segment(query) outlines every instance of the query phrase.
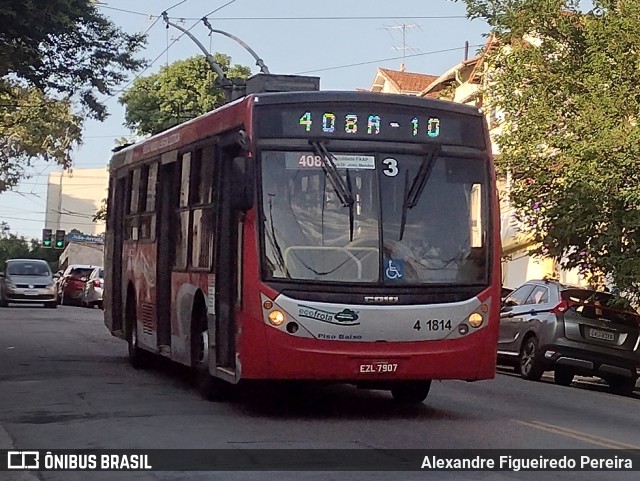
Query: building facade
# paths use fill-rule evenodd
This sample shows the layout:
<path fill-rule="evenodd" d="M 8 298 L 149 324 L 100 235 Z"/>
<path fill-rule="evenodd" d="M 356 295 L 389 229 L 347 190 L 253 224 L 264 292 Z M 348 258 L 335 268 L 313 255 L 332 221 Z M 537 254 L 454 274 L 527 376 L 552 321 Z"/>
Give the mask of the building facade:
<path fill-rule="evenodd" d="M 98 168 L 96 169 L 75 169 L 69 171 L 49 173 L 47 192 L 45 220 L 45 227 L 54 231 L 60 229 L 69 232 L 74 229 L 89 235 L 99 235 L 105 232 L 105 222 L 93 222 L 93 217 L 100 208 L 103 201 L 107 196 L 108 182 L 108 172 L 106 168 Z"/>

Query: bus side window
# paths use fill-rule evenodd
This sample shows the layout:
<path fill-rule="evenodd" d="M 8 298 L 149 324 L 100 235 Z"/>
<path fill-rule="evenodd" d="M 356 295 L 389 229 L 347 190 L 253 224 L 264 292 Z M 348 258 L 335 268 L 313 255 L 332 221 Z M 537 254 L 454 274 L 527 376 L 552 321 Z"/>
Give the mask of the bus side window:
<path fill-rule="evenodd" d="M 158 163 L 153 163 L 142 168 L 140 187 L 140 192 L 139 209 L 141 214 L 140 221 L 140 233 L 139 237 L 142 239 L 153 239 L 155 231 L 155 206 L 156 186 Z"/>
<path fill-rule="evenodd" d="M 189 199 L 191 162 L 191 152 L 184 153 L 179 161 L 180 166 L 178 170 L 179 177 L 177 181 L 180 186 L 180 190 L 179 203 L 176 207 L 175 217 L 176 225 L 175 252 L 174 269 L 179 270 L 184 270 L 187 268 L 189 247 L 189 227 L 190 213 L 188 204 Z"/>
<path fill-rule="evenodd" d="M 192 229 L 191 236 L 192 245 L 191 252 L 191 265 L 196 268 L 208 269 L 212 266 L 213 249 L 216 230 L 215 225 L 215 199 L 214 184 L 215 146 L 211 145 L 195 151 L 192 157 L 191 188 Z"/>
<path fill-rule="evenodd" d="M 127 199 L 126 206 L 125 229 L 125 239 L 134 241 L 138 239 L 138 233 L 139 219 L 137 215 L 139 208 L 139 202 L 140 180 L 141 175 L 140 168 L 138 168 L 129 173 L 127 180 Z"/>

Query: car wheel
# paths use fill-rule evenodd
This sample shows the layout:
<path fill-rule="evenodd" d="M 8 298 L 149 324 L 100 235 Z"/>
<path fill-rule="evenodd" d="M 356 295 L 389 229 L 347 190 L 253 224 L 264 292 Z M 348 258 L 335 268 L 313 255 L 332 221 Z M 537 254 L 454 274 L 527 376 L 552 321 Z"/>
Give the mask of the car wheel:
<path fill-rule="evenodd" d="M 528 380 L 537 381 L 541 378 L 544 371 L 538 357 L 538 339 L 534 336 L 530 336 L 523 342 L 518 359 L 518 366 L 521 377 Z"/>
<path fill-rule="evenodd" d="M 636 383 L 636 379 L 632 378 L 620 377 L 606 379 L 609 385 L 610 390 L 612 393 L 624 396 L 632 396 L 635 388 Z"/>
<path fill-rule="evenodd" d="M 390 390 L 394 400 L 394 401 L 404 404 L 420 404 L 427 398 L 431 385 L 431 381 L 427 381 L 423 382 L 400 382 Z"/>
<path fill-rule="evenodd" d="M 566 386 L 570 386 L 573 381 L 574 377 L 573 373 L 567 370 L 561 369 L 556 369 L 554 372 L 554 382 L 559 385 Z"/>

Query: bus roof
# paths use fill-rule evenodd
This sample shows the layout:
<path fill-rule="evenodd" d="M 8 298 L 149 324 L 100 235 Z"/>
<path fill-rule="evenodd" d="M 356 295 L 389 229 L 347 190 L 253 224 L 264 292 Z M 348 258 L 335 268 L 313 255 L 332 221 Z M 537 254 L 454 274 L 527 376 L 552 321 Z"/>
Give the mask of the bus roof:
<path fill-rule="evenodd" d="M 257 104 L 282 104 L 306 102 L 338 102 L 378 103 L 439 109 L 469 115 L 482 116 L 482 112 L 477 108 L 464 104 L 448 101 L 410 95 L 354 91 L 306 91 L 304 92 L 284 92 L 255 94 L 251 97 L 259 97 Z"/>

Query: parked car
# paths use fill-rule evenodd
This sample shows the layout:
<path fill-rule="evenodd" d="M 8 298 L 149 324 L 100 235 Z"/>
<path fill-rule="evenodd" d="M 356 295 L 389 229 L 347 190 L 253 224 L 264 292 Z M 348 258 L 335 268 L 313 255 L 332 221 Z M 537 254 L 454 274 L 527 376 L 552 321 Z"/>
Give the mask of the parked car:
<path fill-rule="evenodd" d="M 58 283 L 58 287 L 59 303 L 66 305 L 82 305 L 85 285 L 87 280 L 96 266 L 86 265 L 70 265 L 65 270 Z"/>
<path fill-rule="evenodd" d="M 82 305 L 91 308 L 97 305 L 101 310 L 103 306 L 104 270 L 102 267 L 95 267 L 85 283 L 83 294 Z"/>
<path fill-rule="evenodd" d="M 630 307 L 620 307 L 611 294 L 564 285 L 556 281 L 534 280 L 526 283 L 514 291 L 504 300 L 501 313 L 498 353 L 499 360 L 513 363 L 523 378 L 531 380 L 539 380 L 545 371 L 554 371 L 554 380 L 558 384 L 567 386 L 571 384 L 575 375 L 596 376 L 606 380 L 612 392 L 629 396 L 633 391 L 640 372 L 640 315 Z"/>
<path fill-rule="evenodd" d="M 57 308 L 57 294 L 52 273 L 47 261 L 36 259 L 11 259 L 6 261 L 5 271 L 0 274 L 0 306 L 4 307 L 11 303 L 37 303 L 49 308 Z"/>

